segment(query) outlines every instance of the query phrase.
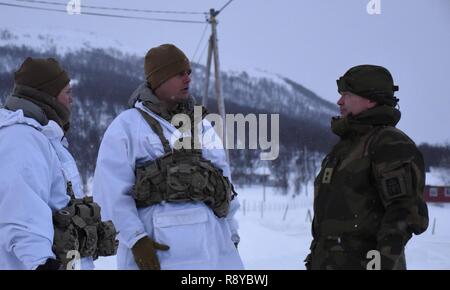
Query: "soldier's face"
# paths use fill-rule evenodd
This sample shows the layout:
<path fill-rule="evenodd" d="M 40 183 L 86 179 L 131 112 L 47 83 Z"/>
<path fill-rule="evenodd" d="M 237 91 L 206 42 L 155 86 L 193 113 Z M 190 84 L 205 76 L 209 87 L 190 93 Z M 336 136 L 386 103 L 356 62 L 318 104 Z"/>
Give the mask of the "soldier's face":
<path fill-rule="evenodd" d="M 68 109 L 70 112 L 72 104 L 73 100 L 72 96 L 72 92 L 70 84 L 67 85 L 67 86 L 62 89 L 62 90 L 56 98 L 58 102 Z"/>
<path fill-rule="evenodd" d="M 362 112 L 375 106 L 376 104 L 375 102 L 349 92 L 342 92 L 340 98 L 337 103 L 339 105 L 340 111 L 342 117 L 346 117 L 350 115 L 357 115 Z"/>
<path fill-rule="evenodd" d="M 190 71 L 184 71 L 166 81 L 159 87 L 155 91 L 156 96 L 162 101 L 170 105 L 173 105 L 184 101 L 188 98 L 189 94 L 189 85 L 191 80 L 190 75 Z"/>

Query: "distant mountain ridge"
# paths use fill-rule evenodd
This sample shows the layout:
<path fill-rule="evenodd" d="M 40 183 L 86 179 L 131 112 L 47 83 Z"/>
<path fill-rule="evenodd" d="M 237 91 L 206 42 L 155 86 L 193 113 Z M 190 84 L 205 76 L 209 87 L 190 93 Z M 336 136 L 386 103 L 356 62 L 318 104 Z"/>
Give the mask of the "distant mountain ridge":
<path fill-rule="evenodd" d="M 33 37 L 39 41 L 25 42 L 23 37 L 0 27 L 0 104 L 13 89 L 13 78 L 14 72 L 26 57 L 56 57 L 69 73 L 72 80 L 74 99 L 71 130 L 68 137 L 85 182 L 93 175 L 99 145 L 104 132 L 111 121 L 121 112 L 127 108 L 127 100 L 136 87 L 143 82 L 143 57 L 108 48 L 95 48 L 81 44 L 69 50 L 65 50 L 51 45 L 44 47 L 42 43 L 56 43 L 49 37 Z M 247 72 L 221 72 L 222 91 L 225 101 L 227 113 L 279 114 L 280 118 L 280 158 L 272 163 L 273 172 L 286 175 L 295 168 L 304 152 L 310 152 L 318 162 L 337 140 L 329 129 L 331 116 L 339 114 L 336 105 L 321 98 L 313 92 L 296 82 L 280 75 L 262 71 L 256 71 L 255 76 Z M 232 160 L 231 164 L 234 172 L 255 172 L 259 165 L 259 150 L 233 150 L 230 154 Z M 191 92 L 199 102 L 204 91 L 205 77 L 205 66 L 193 63 L 192 72 Z M 209 92 L 210 97 L 208 107 L 212 112 L 216 111 L 213 81 L 211 77 Z M 425 148 L 430 156 L 441 156 L 432 153 L 438 152 L 431 146 Z"/>

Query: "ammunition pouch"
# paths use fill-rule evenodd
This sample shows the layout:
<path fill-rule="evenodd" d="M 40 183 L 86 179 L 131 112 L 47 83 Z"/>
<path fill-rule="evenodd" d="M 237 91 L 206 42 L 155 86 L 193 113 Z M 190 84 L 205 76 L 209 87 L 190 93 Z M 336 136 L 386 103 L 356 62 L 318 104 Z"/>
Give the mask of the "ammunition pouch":
<path fill-rule="evenodd" d="M 118 241 L 115 239 L 117 234 L 115 227 L 111 221 L 106 221 L 100 223 L 97 228 L 98 239 L 97 250 L 97 256 L 111 256 L 115 255 L 117 251 Z"/>
<path fill-rule="evenodd" d="M 154 161 L 142 165 L 136 168 L 136 182 L 133 188 L 132 194 L 136 202 L 137 207 L 143 207 L 157 204 L 163 201 L 172 202 L 178 202 L 201 201 L 213 210 L 216 216 L 220 217 L 224 217 L 228 214 L 230 203 L 236 194 L 232 185 L 228 178 L 224 176 L 222 170 L 215 167 L 210 161 L 203 158 L 200 150 L 176 150 L 166 154 Z"/>
<path fill-rule="evenodd" d="M 96 259 L 100 256 L 108 256 L 115 255 L 118 245 L 116 238 L 117 233 L 114 226 L 111 221 L 101 222 L 100 206 L 93 201 L 92 197 L 85 197 L 82 199 L 71 198 L 68 206 L 58 211 L 53 214 L 54 236 L 53 250 L 59 260 L 65 264 L 67 261 L 67 253 L 73 250 L 78 251 L 81 257 L 92 257 Z"/>

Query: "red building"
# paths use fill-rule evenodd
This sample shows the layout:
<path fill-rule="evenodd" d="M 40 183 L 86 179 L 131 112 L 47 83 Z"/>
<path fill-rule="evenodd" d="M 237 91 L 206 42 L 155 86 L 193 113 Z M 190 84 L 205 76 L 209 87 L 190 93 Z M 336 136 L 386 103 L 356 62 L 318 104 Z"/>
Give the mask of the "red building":
<path fill-rule="evenodd" d="M 424 198 L 426 202 L 439 202 L 437 203 L 445 202 L 449 202 L 450 204 L 450 186 L 438 186 L 426 185 L 425 187 L 424 194 Z"/>

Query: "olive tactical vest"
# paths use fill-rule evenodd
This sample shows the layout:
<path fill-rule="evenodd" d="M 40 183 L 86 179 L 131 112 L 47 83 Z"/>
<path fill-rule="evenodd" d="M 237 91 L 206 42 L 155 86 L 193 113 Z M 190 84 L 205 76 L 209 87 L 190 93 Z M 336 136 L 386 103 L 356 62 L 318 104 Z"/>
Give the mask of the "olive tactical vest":
<path fill-rule="evenodd" d="M 54 234 L 53 251 L 58 259 L 65 265 L 71 257 L 67 256 L 69 252 L 74 250 L 79 252 L 80 257 L 87 257 L 91 256 L 94 260 L 101 256 L 111 256 L 116 254 L 118 243 L 116 239 L 117 233 L 112 221 L 101 222 L 100 206 L 94 202 L 92 197 L 86 196 L 81 199 L 75 198 L 70 180 L 67 184 L 67 193 L 70 197 L 69 204 L 64 208 L 58 211 L 53 214 Z"/>
<path fill-rule="evenodd" d="M 201 201 L 213 210 L 216 216 L 220 217 L 224 217 L 228 214 L 230 203 L 236 194 L 232 185 L 228 178 L 224 176 L 222 170 L 216 167 L 208 160 L 203 158 L 201 150 L 193 149 L 194 139 L 190 137 L 192 149 L 171 149 L 170 144 L 163 134 L 163 130 L 158 121 L 144 111 L 137 109 L 154 132 L 157 134 L 163 146 L 165 154 L 157 159 L 136 167 L 136 181 L 132 193 L 138 207 L 145 207 L 160 203 L 163 201 L 172 202 L 178 202 Z M 194 126 L 191 126 L 191 136 L 198 138 L 193 131 Z"/>

